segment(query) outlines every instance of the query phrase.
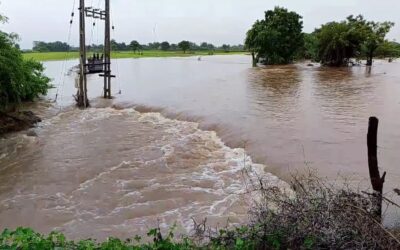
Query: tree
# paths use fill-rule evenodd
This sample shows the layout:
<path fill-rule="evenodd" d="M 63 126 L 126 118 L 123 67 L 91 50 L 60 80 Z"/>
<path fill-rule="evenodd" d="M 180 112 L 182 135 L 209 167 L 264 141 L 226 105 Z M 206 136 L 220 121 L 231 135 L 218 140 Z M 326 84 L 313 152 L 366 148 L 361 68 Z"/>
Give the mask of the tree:
<path fill-rule="evenodd" d="M 290 63 L 294 58 L 296 54 L 303 44 L 303 36 L 302 29 L 303 25 L 301 16 L 294 12 L 289 12 L 287 9 L 279 7 L 275 7 L 275 9 L 265 12 L 265 20 L 257 20 L 251 29 L 247 33 L 245 44 L 246 48 L 252 53 L 253 61 L 253 66 L 257 63 L 259 59 L 262 59 L 265 64 L 283 64 Z"/>
<path fill-rule="evenodd" d="M 13 34 L 7 34 L 0 31 L 0 111 L 8 108 L 23 101 L 30 101 L 42 94 L 46 94 L 49 86 L 50 79 L 43 74 L 44 68 L 42 64 L 33 60 L 25 60 L 16 43 L 16 36 Z"/>
<path fill-rule="evenodd" d="M 348 64 L 351 58 L 355 57 L 359 57 L 363 55 L 367 57 L 367 65 L 372 65 L 372 61 L 376 51 L 380 45 L 384 44 L 386 35 L 394 24 L 390 22 L 379 23 L 365 20 L 361 14 L 357 16 L 349 16 L 345 21 L 337 22 L 331 22 L 321 26 L 315 33 L 318 40 L 318 56 L 322 64 L 333 66 L 342 66 Z"/>
<path fill-rule="evenodd" d="M 113 51 L 117 51 L 119 46 L 117 42 L 115 41 L 117 40 L 112 39 L 111 42 L 111 50 Z"/>
<path fill-rule="evenodd" d="M 260 53 L 262 48 L 262 44 L 263 36 L 265 33 L 263 31 L 263 27 L 264 29 L 262 22 L 257 20 L 253 25 L 251 29 L 247 32 L 245 42 L 245 48 L 251 52 L 252 57 L 252 61 L 253 67 L 256 67 L 258 62 L 259 62 Z"/>
<path fill-rule="evenodd" d="M 190 42 L 188 41 L 184 41 L 186 40 L 182 41 L 178 44 L 178 47 L 182 50 L 183 50 L 184 53 L 186 53 L 186 51 L 190 49 Z"/>
<path fill-rule="evenodd" d="M 148 48 L 151 49 L 157 50 L 160 49 L 161 44 L 158 42 L 153 42 L 155 43 L 150 43 L 148 44 Z"/>
<path fill-rule="evenodd" d="M 355 28 L 346 21 L 340 22 L 331 22 L 323 25 L 315 31 L 316 36 L 318 40 L 318 58 L 321 63 L 325 65 L 332 66 L 340 66 L 347 65 L 352 57 L 358 57 L 360 54 L 361 46 L 364 41 L 364 31 L 360 29 Z"/>
<path fill-rule="evenodd" d="M 138 51 L 141 47 L 141 46 L 138 41 L 135 40 L 131 42 L 129 46 L 129 47 L 135 54 L 137 50 Z"/>
<path fill-rule="evenodd" d="M 178 51 L 178 45 L 173 43 L 173 44 L 170 45 L 170 50 L 176 51 L 177 49 Z"/>
<path fill-rule="evenodd" d="M 304 45 L 300 51 L 299 52 L 298 58 L 317 61 L 318 59 L 318 40 L 315 34 L 316 33 L 304 33 Z"/>
<path fill-rule="evenodd" d="M 231 45 L 223 44 L 221 48 L 223 49 L 225 53 L 228 53 L 230 50 L 230 46 Z"/>
<path fill-rule="evenodd" d="M 67 43 L 58 41 L 54 42 L 50 42 L 48 43 L 41 41 L 34 41 L 33 47 L 32 49 L 33 51 L 44 52 L 65 52 L 70 50 L 71 48 Z"/>
<path fill-rule="evenodd" d="M 371 22 L 367 22 L 367 34 L 365 44 L 366 53 L 367 57 L 367 65 L 371 67 L 373 60 L 374 55 L 375 57 L 375 52 L 379 47 L 381 45 L 385 42 L 385 38 L 387 34 L 394 25 L 394 23 L 390 22 L 384 22 L 382 23 L 370 21 Z"/>
<path fill-rule="evenodd" d="M 400 44 L 393 41 L 384 41 L 377 49 L 375 52 L 375 56 L 386 58 L 387 57 L 391 58 L 395 58 L 400 57 Z"/>
<path fill-rule="evenodd" d="M 160 46 L 161 50 L 166 51 L 170 49 L 170 45 L 169 42 L 165 41 L 163 42 L 162 42 Z"/>
<path fill-rule="evenodd" d="M 202 42 L 200 45 L 200 49 L 203 50 L 208 50 L 208 43 L 206 42 Z"/>

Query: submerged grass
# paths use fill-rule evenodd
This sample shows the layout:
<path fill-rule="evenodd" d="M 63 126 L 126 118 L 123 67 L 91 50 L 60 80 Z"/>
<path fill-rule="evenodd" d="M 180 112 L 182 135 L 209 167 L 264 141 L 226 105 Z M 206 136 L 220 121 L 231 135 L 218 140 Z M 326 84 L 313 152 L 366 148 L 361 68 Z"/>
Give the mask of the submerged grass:
<path fill-rule="evenodd" d="M 147 50 L 140 53 L 131 51 L 120 51 L 112 52 L 112 58 L 116 59 L 125 58 L 137 58 L 160 57 L 178 57 L 201 56 L 205 56 L 209 55 L 209 51 L 189 51 L 185 53 L 181 51 L 169 51 L 151 50 Z M 79 58 L 79 53 L 75 51 L 71 52 L 28 52 L 23 54 L 24 58 L 29 59 L 33 59 L 39 61 L 52 61 L 70 59 L 75 59 Z M 246 52 L 233 52 L 215 51 L 212 55 L 224 55 L 243 54 Z M 90 52 L 87 53 L 90 55 Z"/>
<path fill-rule="evenodd" d="M 139 236 L 124 241 L 114 238 L 110 238 L 102 244 L 90 239 L 77 242 L 68 241 L 63 234 L 54 232 L 46 236 L 35 232 L 31 229 L 21 228 L 14 231 L 5 230 L 0 236 L 0 249 L 80 249 L 85 250 L 97 249 L 101 250 L 156 249 L 208 249 L 223 250 L 236 249 L 240 250 L 251 249 L 400 249 L 400 241 L 399 234 L 384 227 L 379 220 L 371 215 L 371 210 L 374 209 L 368 194 L 360 191 L 355 191 L 347 185 L 338 188 L 312 175 L 300 177 L 294 177 L 291 187 L 295 192 L 277 188 L 257 179 L 251 182 L 255 198 L 250 210 L 250 221 L 247 225 L 235 228 L 212 229 L 207 227 L 205 221 L 199 224 L 195 223 L 192 235 L 177 239 L 173 235 L 174 228 L 164 236 L 159 228 L 150 230 L 147 236 L 152 241 L 144 244 Z"/>

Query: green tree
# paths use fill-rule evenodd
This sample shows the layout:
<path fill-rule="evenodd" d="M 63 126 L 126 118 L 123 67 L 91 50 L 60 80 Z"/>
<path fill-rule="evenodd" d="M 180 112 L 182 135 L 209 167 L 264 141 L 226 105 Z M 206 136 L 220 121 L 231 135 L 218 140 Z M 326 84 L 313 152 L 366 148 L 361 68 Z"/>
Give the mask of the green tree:
<path fill-rule="evenodd" d="M 161 44 L 158 42 L 153 42 L 155 43 L 150 43 L 148 44 L 148 48 L 151 49 L 157 50 L 160 49 Z"/>
<path fill-rule="evenodd" d="M 208 43 L 206 42 L 202 42 L 200 45 L 200 49 L 203 50 L 208 50 Z"/>
<path fill-rule="evenodd" d="M 367 22 L 367 34 L 366 38 L 365 45 L 367 60 L 367 65 L 371 66 L 375 55 L 375 51 L 385 42 L 385 38 L 387 34 L 394 25 L 394 23 L 390 22 L 384 22 L 382 23 L 370 21 L 371 22 Z"/>
<path fill-rule="evenodd" d="M 50 79 L 43 75 L 44 68 L 41 63 L 31 60 L 24 60 L 24 59 L 17 43 L 19 37 L 14 33 L 8 34 L 4 32 L 0 31 L 0 110 L 6 110 L 11 106 L 18 104 L 23 101 L 30 101 L 42 94 L 46 94 L 49 87 Z M 0 14 L 0 22 L 3 23 L 7 22 L 7 18 Z"/>
<path fill-rule="evenodd" d="M 265 19 L 256 21 L 252 28 L 247 33 L 245 44 L 246 48 L 252 53 L 254 66 L 261 58 L 265 64 L 284 64 L 292 62 L 299 50 L 303 45 L 303 35 L 302 30 L 303 24 L 301 16 L 294 12 L 289 12 L 287 9 L 279 7 L 275 7 L 275 9 L 265 12 Z"/>
<path fill-rule="evenodd" d="M 223 49 L 225 53 L 228 53 L 230 50 L 230 46 L 231 45 L 223 44 L 221 48 Z"/>
<path fill-rule="evenodd" d="M 170 45 L 169 42 L 165 41 L 163 42 L 162 42 L 160 46 L 161 50 L 166 51 L 170 49 Z"/>
<path fill-rule="evenodd" d="M 129 43 L 129 48 L 136 53 L 139 49 L 140 51 L 141 46 L 139 42 L 135 40 L 133 41 L 131 41 L 130 45 Z"/>
<path fill-rule="evenodd" d="M 375 53 L 375 56 L 386 58 L 388 57 L 391 58 L 396 58 L 400 57 L 400 44 L 393 41 L 384 41 L 377 49 Z"/>
<path fill-rule="evenodd" d="M 71 49 L 70 47 L 67 43 L 58 41 L 54 42 L 50 42 L 48 43 L 40 41 L 35 41 L 33 45 L 33 51 L 44 52 L 65 52 L 70 50 Z"/>
<path fill-rule="evenodd" d="M 190 42 L 188 41 L 184 41 L 186 40 L 182 41 L 178 44 L 178 47 L 182 50 L 183 50 L 184 53 L 186 53 L 186 51 L 190 49 Z"/>
<path fill-rule="evenodd" d="M 303 59 L 318 61 L 318 40 L 315 34 L 313 33 L 304 33 L 304 45 L 302 49 L 299 52 L 298 58 Z"/>
<path fill-rule="evenodd" d="M 23 101 L 30 101 L 42 94 L 46 94 L 49 87 L 49 83 L 50 79 L 43 75 L 44 68 L 41 63 L 31 60 L 24 60 L 23 56 L 16 43 L 15 35 L 10 35 L 0 31 L 0 109 L 4 110 Z"/>
<path fill-rule="evenodd" d="M 357 16 L 349 16 L 345 21 L 337 22 L 331 22 L 321 26 L 322 27 L 315 31 L 318 41 L 318 56 L 322 64 L 333 66 L 342 66 L 348 64 L 351 58 L 363 56 L 363 55 L 367 57 L 367 65 L 372 65 L 372 61 L 376 51 L 385 41 L 385 37 L 394 24 L 390 22 L 385 22 L 381 23 L 365 20 L 361 14 Z"/>
<path fill-rule="evenodd" d="M 347 21 L 343 21 L 341 22 L 331 22 L 323 25 L 315 31 L 318 41 L 318 58 L 321 63 L 325 65 L 334 66 L 340 66 L 347 65 L 351 58 L 360 56 L 361 46 L 365 39 L 365 34 L 363 30 L 356 28 Z"/>
<path fill-rule="evenodd" d="M 262 51 L 263 36 L 265 33 L 263 30 L 263 26 L 262 22 L 257 20 L 253 25 L 252 27 L 247 33 L 245 41 L 245 49 L 246 49 L 251 52 L 252 57 L 253 67 L 256 67 L 259 60 L 261 49 Z"/>

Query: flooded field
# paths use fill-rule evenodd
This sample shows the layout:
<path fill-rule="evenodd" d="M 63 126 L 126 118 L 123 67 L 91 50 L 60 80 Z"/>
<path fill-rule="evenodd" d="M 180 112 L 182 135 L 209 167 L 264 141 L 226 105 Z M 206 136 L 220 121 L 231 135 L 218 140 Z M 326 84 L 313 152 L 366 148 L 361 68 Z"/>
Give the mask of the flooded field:
<path fill-rule="evenodd" d="M 372 70 L 362 67 L 331 69 L 315 66 L 309 67 L 304 64 L 251 68 L 250 57 L 237 55 L 194 58 L 123 59 L 114 62 L 114 73 L 118 76 L 113 85 L 114 100 L 108 101 L 98 98 L 102 93 L 102 80 L 96 76 L 89 76 L 89 93 L 93 108 L 83 111 L 72 109 L 75 91 L 74 75 L 62 76 L 63 62 L 46 62 L 47 74 L 55 79 L 54 84 L 59 85 L 57 107 L 39 108 L 39 112 L 48 117 L 35 131 L 38 136 L 30 137 L 21 133 L 0 141 L 0 215 L 1 227 L 30 226 L 42 231 L 61 230 L 73 238 L 90 237 L 103 238 L 110 235 L 125 237 L 145 232 L 159 223 L 165 226 L 176 222 L 182 228 L 190 228 L 192 219 L 210 218 L 211 223 L 225 225 L 228 218 L 233 223 L 246 220 L 247 203 L 240 194 L 245 188 L 242 168 L 251 166 L 263 173 L 270 182 L 277 185 L 283 185 L 276 176 L 284 180 L 294 171 L 315 168 L 320 175 L 333 180 L 340 174 L 357 182 L 368 181 L 366 138 L 368 117 L 374 115 L 380 118 L 379 143 L 379 166 L 388 172 L 386 188 L 389 193 L 393 187 L 398 187 L 400 154 L 396 153 L 400 147 L 400 79 L 399 62 L 389 63 L 378 60 Z M 54 99 L 58 90 L 53 89 L 48 97 Z M 70 68 L 77 63 L 70 60 L 64 68 Z"/>

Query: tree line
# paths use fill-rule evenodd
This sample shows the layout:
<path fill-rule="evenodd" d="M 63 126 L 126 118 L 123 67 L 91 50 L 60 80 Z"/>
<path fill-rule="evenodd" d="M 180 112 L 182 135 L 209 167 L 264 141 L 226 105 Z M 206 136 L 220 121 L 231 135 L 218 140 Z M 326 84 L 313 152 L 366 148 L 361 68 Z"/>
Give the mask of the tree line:
<path fill-rule="evenodd" d="M 122 42 L 118 42 L 115 40 L 111 40 L 111 46 L 113 51 L 130 51 L 137 52 L 145 50 L 151 50 L 174 51 L 182 51 L 185 53 L 188 51 L 215 51 L 215 50 L 227 52 L 234 51 L 244 51 L 244 45 L 234 45 L 224 44 L 221 46 L 216 46 L 211 43 L 203 42 L 200 44 L 184 40 L 178 43 L 171 43 L 167 41 L 161 42 L 155 42 L 146 44 L 142 44 L 135 40 L 134 40 L 129 43 Z M 51 42 L 35 41 L 32 50 L 36 52 L 55 52 L 78 51 L 79 48 L 70 46 L 66 43 L 61 41 Z M 97 45 L 93 44 L 88 46 L 88 49 L 95 51 L 103 50 L 103 45 Z"/>
<path fill-rule="evenodd" d="M 275 7 L 275 9 L 266 11 L 264 19 L 256 21 L 246 35 L 245 44 L 246 49 L 252 54 L 253 62 L 254 67 L 257 63 L 270 64 L 284 64 L 289 63 L 297 59 L 310 59 L 328 66 L 341 66 L 348 65 L 353 58 L 360 59 L 366 59 L 368 65 L 372 65 L 373 57 L 400 57 L 400 44 L 395 42 L 386 41 L 386 35 L 395 24 L 392 22 L 376 22 L 367 20 L 361 15 L 348 17 L 344 20 L 339 22 L 334 21 L 324 24 L 311 33 L 305 33 L 302 31 L 303 27 L 302 17 L 295 12 L 279 7 Z"/>

